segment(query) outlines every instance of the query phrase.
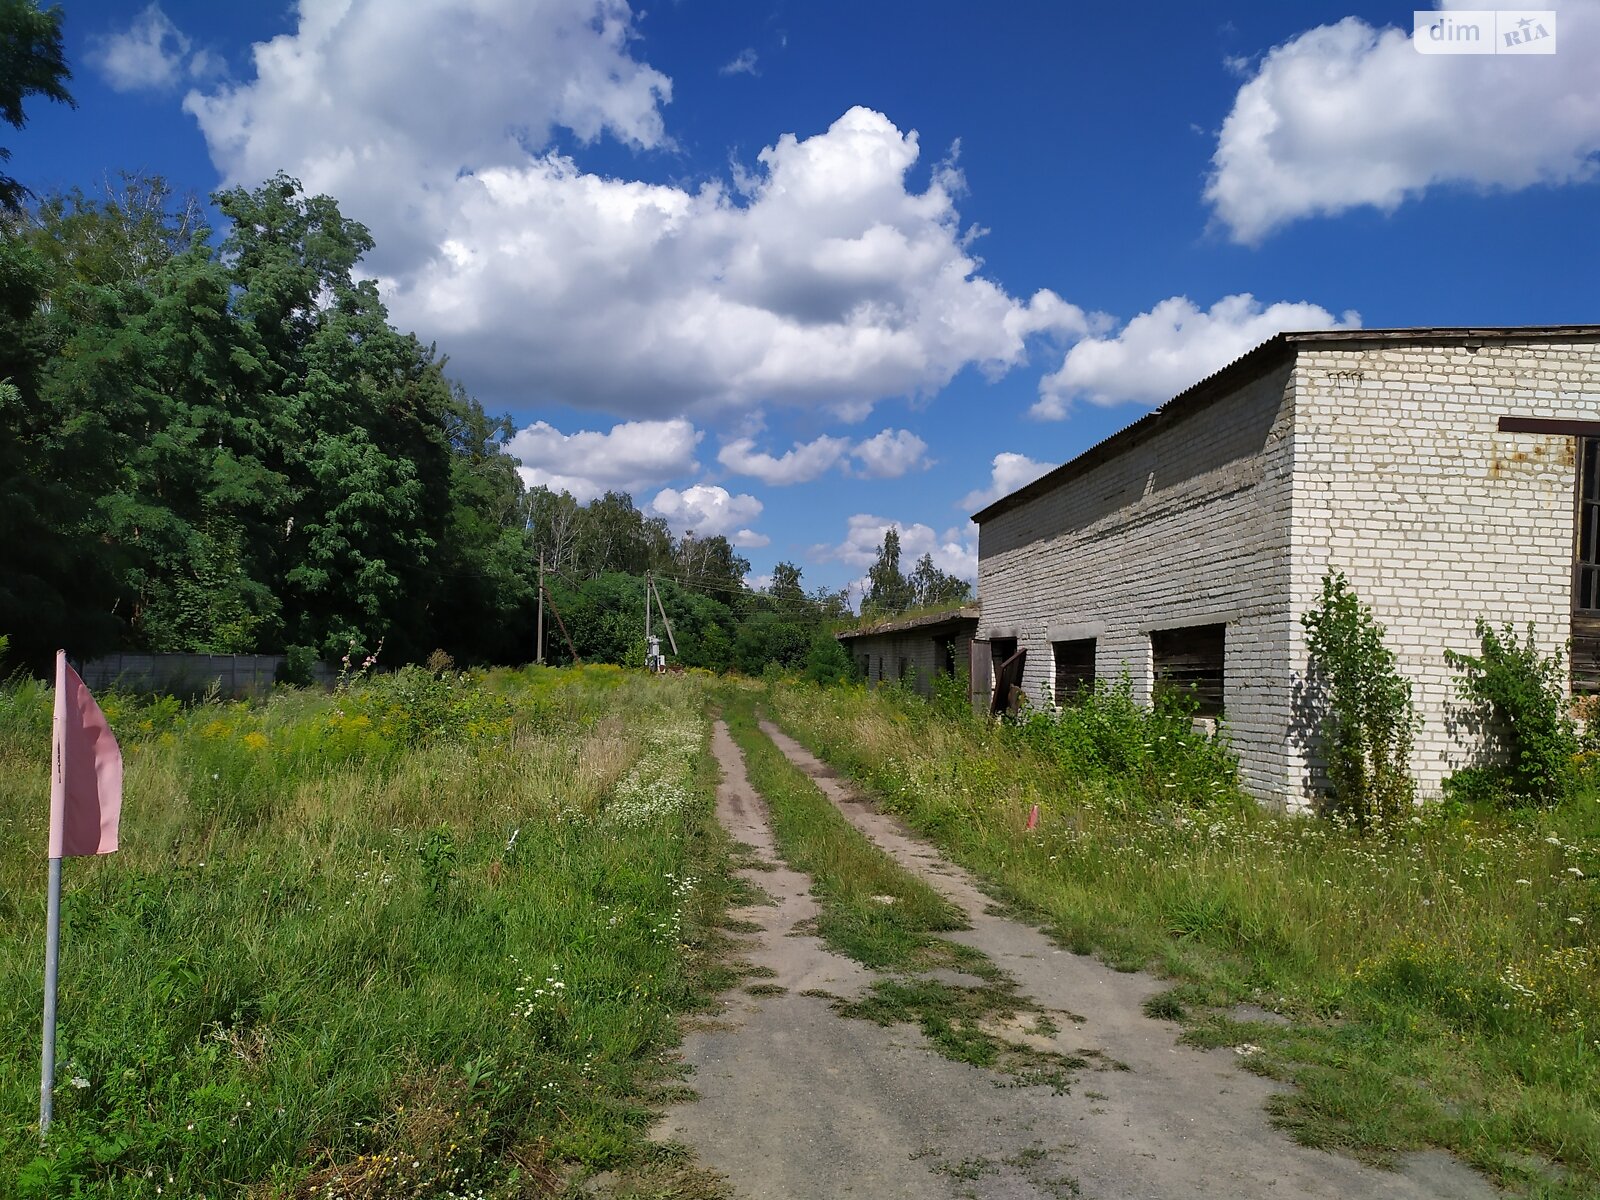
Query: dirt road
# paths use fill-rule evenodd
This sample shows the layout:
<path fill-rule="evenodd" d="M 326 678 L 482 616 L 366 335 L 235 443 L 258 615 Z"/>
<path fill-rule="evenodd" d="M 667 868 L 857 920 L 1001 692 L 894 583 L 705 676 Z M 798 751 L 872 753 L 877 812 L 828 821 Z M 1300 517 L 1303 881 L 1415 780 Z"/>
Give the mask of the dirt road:
<path fill-rule="evenodd" d="M 886 1028 L 835 1014 L 826 995 L 857 996 L 877 977 L 805 932 L 817 911 L 807 877 L 783 867 L 736 745 L 719 722 L 712 746 L 722 772 L 717 813 L 732 835 L 776 869 L 749 871 L 749 879 L 776 901 L 733 914 L 759 928 L 743 953 L 773 973 L 755 996 L 741 989 L 724 996 L 724 1018 L 686 1038 L 684 1050 L 700 1100 L 671 1110 L 657 1135 L 687 1142 L 747 1200 L 825 1200 L 832 1197 L 936 1198 L 1086 1197 L 1110 1200 L 1394 1197 L 1400 1200 L 1487 1200 L 1498 1192 L 1445 1154 L 1410 1155 L 1399 1172 L 1380 1171 L 1332 1154 L 1299 1147 L 1267 1124 L 1264 1105 L 1276 1085 L 1242 1070 L 1230 1050 L 1203 1051 L 1177 1044 L 1177 1026 L 1144 1016 L 1142 1002 L 1166 986 L 1150 975 L 1114 972 L 1093 958 L 1065 952 L 1032 927 L 991 913 L 991 903 L 968 876 L 865 801 L 823 764 L 772 726 L 763 728 L 868 838 L 966 912 L 973 928 L 949 937 L 980 949 L 1046 1011 L 1072 1015 L 1053 1036 L 1027 1035 L 1028 1042 L 1103 1065 L 1085 1070 L 1066 1093 L 939 1057 L 914 1026 Z"/>

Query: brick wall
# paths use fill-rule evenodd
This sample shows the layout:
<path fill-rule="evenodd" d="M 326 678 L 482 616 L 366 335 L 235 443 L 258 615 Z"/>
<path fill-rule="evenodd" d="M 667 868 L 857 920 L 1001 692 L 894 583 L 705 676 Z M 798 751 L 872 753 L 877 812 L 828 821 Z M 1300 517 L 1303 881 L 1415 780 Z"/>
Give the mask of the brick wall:
<path fill-rule="evenodd" d="M 984 521 L 980 530 L 979 591 L 983 606 L 979 637 L 1015 637 L 1028 654 L 1024 689 L 1038 703 L 1053 675 L 1052 641 L 1095 637 L 1097 676 L 1111 678 L 1128 671 L 1136 694 L 1148 699 L 1152 681 L 1151 629 L 1226 622 L 1225 696 L 1228 724 L 1251 792 L 1266 801 L 1294 803 L 1287 734 L 1294 693 L 1286 666 L 1291 648 L 1289 542 L 1294 374 L 1284 364 L 1060 487 Z"/>
<path fill-rule="evenodd" d="M 1446 774 L 1470 760 L 1478 740 L 1459 725 L 1443 650 L 1475 651 L 1474 618 L 1535 624 L 1541 648 L 1562 648 L 1569 634 L 1575 476 L 1574 438 L 1497 432 L 1500 415 L 1600 419 L 1600 344 L 1484 344 L 1474 352 L 1460 345 L 1309 346 L 1298 355 L 1292 389 L 1296 399 L 1291 589 L 1296 616 L 1315 602 L 1325 568 L 1340 568 L 1386 627 L 1425 723 L 1415 743 L 1413 769 L 1425 794 L 1436 792 Z M 1291 770 L 1303 789 L 1316 764 L 1298 735 L 1291 746 Z M 1304 674 L 1304 634 L 1296 620 L 1289 629 L 1294 674 Z"/>
<path fill-rule="evenodd" d="M 841 640 L 841 644 L 860 670 L 864 659 L 869 663 L 863 674 L 869 687 L 877 687 L 881 681 L 891 683 L 899 679 L 899 660 L 905 660 L 916 690 L 923 695 L 931 695 L 933 678 L 942 668 L 941 641 L 926 633 L 914 629 L 901 632 L 865 635 Z M 953 635 L 955 659 L 958 669 L 967 664 L 971 634 L 964 631 Z"/>

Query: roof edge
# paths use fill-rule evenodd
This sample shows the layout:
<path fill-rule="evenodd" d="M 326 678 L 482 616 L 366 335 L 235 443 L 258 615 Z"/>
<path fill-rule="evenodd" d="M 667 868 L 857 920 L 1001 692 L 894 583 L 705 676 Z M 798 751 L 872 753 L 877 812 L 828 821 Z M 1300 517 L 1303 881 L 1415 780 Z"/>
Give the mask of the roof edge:
<path fill-rule="evenodd" d="M 867 626 L 838 631 L 834 636 L 840 640 L 910 631 L 947 624 L 954 624 L 966 620 L 978 621 L 981 616 L 981 604 L 967 604 L 956 608 L 903 619 L 891 619 Z"/>
<path fill-rule="evenodd" d="M 1285 331 L 1277 334 L 1078 455 L 1022 487 L 994 501 L 970 516 L 979 524 L 1050 491 L 1112 457 L 1162 427 L 1188 418 L 1207 402 L 1293 357 L 1299 348 L 1325 344 L 1378 343 L 1455 343 L 1600 339 L 1600 324 L 1480 327 L 1467 326 Z"/>

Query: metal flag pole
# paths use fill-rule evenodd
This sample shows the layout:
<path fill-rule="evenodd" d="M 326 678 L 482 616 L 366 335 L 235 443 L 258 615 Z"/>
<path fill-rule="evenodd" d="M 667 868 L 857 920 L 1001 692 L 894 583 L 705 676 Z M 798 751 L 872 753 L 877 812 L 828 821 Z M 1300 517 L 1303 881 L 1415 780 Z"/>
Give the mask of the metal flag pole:
<path fill-rule="evenodd" d="M 41 1065 L 40 1136 L 45 1137 L 52 1119 L 55 1058 L 56 1010 L 59 954 L 61 855 L 55 836 L 65 799 L 65 768 L 63 739 L 66 716 L 66 657 L 64 651 L 57 651 L 56 684 L 52 734 L 51 831 L 48 883 L 46 956 Z"/>
<path fill-rule="evenodd" d="M 56 1006 L 59 949 L 61 857 L 51 857 L 49 862 L 46 957 L 39 1124 L 41 1139 L 47 1134 L 52 1119 L 55 1060 Z"/>

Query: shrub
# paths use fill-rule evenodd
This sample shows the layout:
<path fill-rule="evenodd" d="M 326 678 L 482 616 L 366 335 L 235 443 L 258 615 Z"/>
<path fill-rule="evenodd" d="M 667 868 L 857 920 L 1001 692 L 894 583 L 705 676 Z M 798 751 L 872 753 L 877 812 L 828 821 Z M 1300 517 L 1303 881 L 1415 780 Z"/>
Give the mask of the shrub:
<path fill-rule="evenodd" d="M 835 637 L 826 631 L 820 631 L 814 636 L 805 661 L 804 676 L 811 681 L 823 685 L 831 685 L 849 682 L 853 678 L 855 671 L 854 663 Z"/>
<path fill-rule="evenodd" d="M 1133 697 L 1131 681 L 1125 674 L 1116 683 L 1098 679 L 1093 689 L 1085 689 L 1073 704 L 1057 709 L 1052 706 L 1028 709 L 1014 727 L 1028 744 L 1059 762 L 1070 775 L 1082 778 L 1107 778 L 1120 783 L 1138 799 L 1150 804 L 1205 807 L 1239 798 L 1238 763 L 1222 734 L 1212 736 L 1195 728 L 1193 700 L 1182 696 L 1165 696 L 1149 707 Z"/>
<path fill-rule="evenodd" d="M 1324 763 L 1331 789 L 1329 809 L 1363 824 L 1375 816 L 1391 815 L 1408 809 L 1415 799 L 1415 782 L 1408 771 L 1416 723 L 1410 683 L 1396 669 L 1394 653 L 1384 644 L 1384 630 L 1348 584 L 1343 572 L 1324 574 L 1320 603 L 1301 617 L 1307 636 L 1313 682 L 1319 684 L 1325 708 L 1318 724 Z"/>
<path fill-rule="evenodd" d="M 295 687 L 311 687 L 315 681 L 315 668 L 318 661 L 317 653 L 314 647 L 301 645 L 288 646 L 285 652 L 285 661 L 280 665 L 277 675 L 279 681 Z"/>
<path fill-rule="evenodd" d="M 1479 617 L 1474 628 L 1481 647 L 1477 657 L 1446 650 L 1445 661 L 1459 673 L 1456 679 L 1457 696 L 1471 709 L 1486 734 L 1490 749 L 1499 751 L 1494 762 L 1453 775 L 1453 794 L 1483 794 L 1512 802 L 1556 803 L 1571 790 L 1579 745 L 1575 724 L 1566 707 L 1565 677 L 1559 652 L 1543 658 L 1538 650 L 1531 621 L 1521 641 L 1509 622 L 1499 631 Z"/>
<path fill-rule="evenodd" d="M 975 715 L 970 696 L 970 673 L 966 664 L 959 664 L 954 672 L 936 674 L 932 683 L 932 704 L 936 711 L 946 718 L 958 720 L 971 720 Z"/>

